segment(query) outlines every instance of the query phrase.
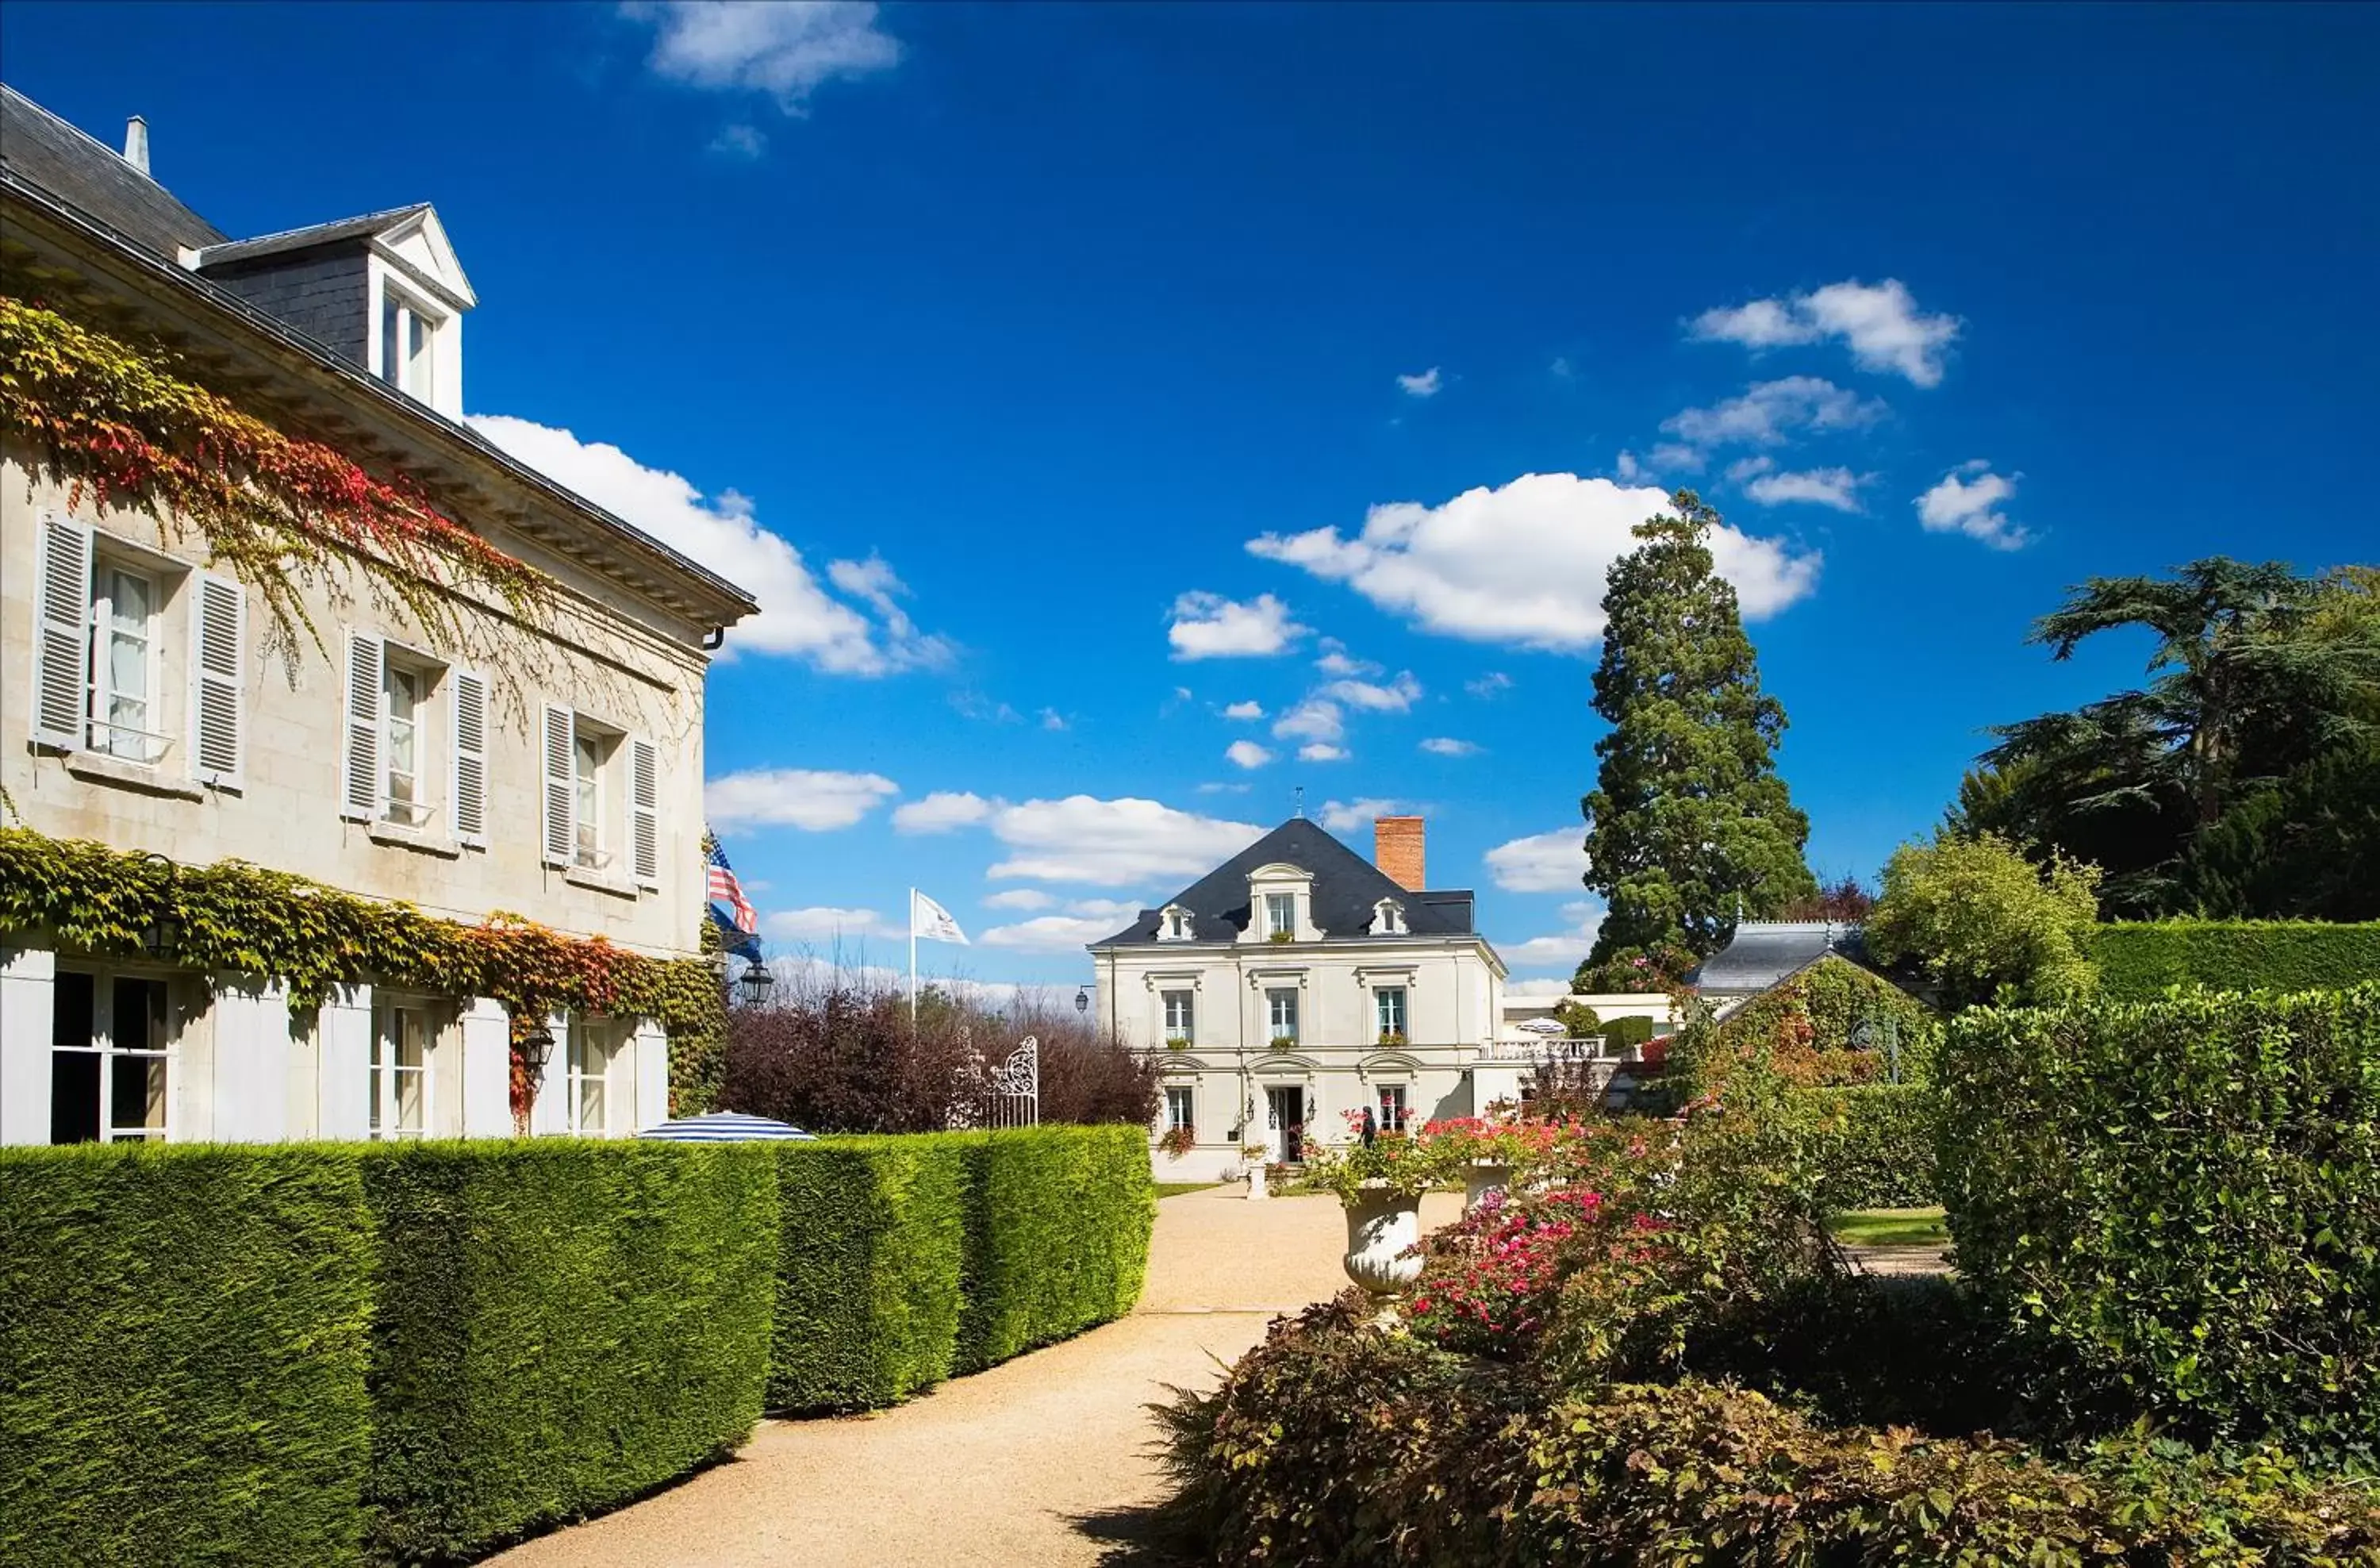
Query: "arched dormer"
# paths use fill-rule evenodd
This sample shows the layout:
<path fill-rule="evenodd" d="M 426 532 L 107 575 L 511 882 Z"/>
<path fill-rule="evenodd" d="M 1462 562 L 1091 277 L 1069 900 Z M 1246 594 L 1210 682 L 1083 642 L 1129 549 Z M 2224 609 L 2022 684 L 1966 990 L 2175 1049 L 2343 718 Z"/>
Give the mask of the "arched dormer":
<path fill-rule="evenodd" d="M 1318 941 L 1323 933 L 1315 923 L 1312 893 L 1314 879 L 1312 872 L 1291 863 L 1274 862 L 1258 867 L 1248 874 L 1250 918 L 1242 938 L 1243 942 L 1283 944 Z"/>
<path fill-rule="evenodd" d="M 1196 919 L 1191 910 L 1179 904 L 1172 904 L 1160 911 L 1157 936 L 1160 942 L 1195 941 Z"/>
<path fill-rule="evenodd" d="M 1404 935 L 1409 933 L 1402 904 L 1394 898 L 1383 898 L 1374 906 L 1372 921 L 1368 929 L 1371 935 L 1379 936 Z"/>

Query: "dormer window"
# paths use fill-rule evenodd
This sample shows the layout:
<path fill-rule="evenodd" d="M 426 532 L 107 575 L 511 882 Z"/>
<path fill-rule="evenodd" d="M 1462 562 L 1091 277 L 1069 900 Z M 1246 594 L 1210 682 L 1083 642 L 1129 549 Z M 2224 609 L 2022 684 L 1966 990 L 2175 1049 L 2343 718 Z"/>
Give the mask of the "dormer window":
<path fill-rule="evenodd" d="M 1396 935 L 1408 934 L 1402 905 L 1393 899 L 1381 899 L 1375 906 L 1375 913 L 1371 928 L 1371 935 Z"/>
<path fill-rule="evenodd" d="M 435 336 L 443 318 L 397 289 L 383 285 L 380 329 L 381 368 L 383 380 L 423 403 L 435 403 Z"/>
<path fill-rule="evenodd" d="M 1161 942 L 1185 942 L 1193 940 L 1195 932 L 1194 918 L 1191 912 L 1180 905 L 1173 905 L 1160 912 L 1159 937 Z"/>
<path fill-rule="evenodd" d="M 1267 893 L 1264 899 L 1267 937 L 1278 941 L 1293 940 L 1296 933 L 1295 895 L 1292 893 Z"/>

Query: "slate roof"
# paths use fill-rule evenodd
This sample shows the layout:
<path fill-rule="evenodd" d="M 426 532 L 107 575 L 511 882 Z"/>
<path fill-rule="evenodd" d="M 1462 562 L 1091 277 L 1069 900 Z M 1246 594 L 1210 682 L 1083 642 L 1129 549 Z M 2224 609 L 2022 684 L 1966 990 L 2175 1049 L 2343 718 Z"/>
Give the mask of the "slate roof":
<path fill-rule="evenodd" d="M 1739 925 L 1729 945 L 1711 954 L 1685 978 L 1706 996 L 1740 996 L 1756 994 L 1830 953 L 1864 964 L 1864 949 L 1860 928 L 1837 922 L 1745 922 Z"/>
<path fill-rule="evenodd" d="M 201 269 L 210 269 L 261 257 L 334 244 L 342 241 L 369 237 L 431 209 L 430 203 L 415 203 L 403 207 L 238 241 L 210 245 L 204 249 L 197 262 Z"/>
<path fill-rule="evenodd" d="M 182 248 L 197 249 L 225 243 L 228 237 L 175 198 L 160 183 L 139 171 L 114 151 L 12 89 L 0 84 L 0 164 L 22 178 L 55 194 L 145 249 L 171 258 Z"/>
<path fill-rule="evenodd" d="M 1311 874 L 1311 918 L 1328 938 L 1367 936 L 1378 901 L 1392 897 L 1403 906 L 1408 934 L 1419 936 L 1472 934 L 1474 893 L 1468 890 L 1435 890 L 1418 893 L 1407 891 L 1314 821 L 1300 817 L 1282 823 L 1170 901 L 1192 911 L 1194 937 L 1206 942 L 1235 941 L 1252 919 L 1248 878 L 1259 867 L 1278 862 L 1293 865 Z M 1133 925 L 1095 946 L 1157 943 L 1160 909 L 1143 910 Z"/>

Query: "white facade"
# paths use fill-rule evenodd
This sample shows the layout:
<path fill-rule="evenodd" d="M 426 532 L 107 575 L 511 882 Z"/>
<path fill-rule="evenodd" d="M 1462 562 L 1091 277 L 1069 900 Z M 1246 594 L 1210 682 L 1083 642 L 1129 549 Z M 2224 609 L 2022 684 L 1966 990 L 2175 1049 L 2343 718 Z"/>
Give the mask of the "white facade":
<path fill-rule="evenodd" d="M 96 504 L 14 437 L 0 447 L 0 779 L 22 827 L 200 867 L 237 859 L 469 924 L 501 912 L 662 958 L 692 955 L 704 915 L 701 735 L 706 640 L 751 608 L 746 596 L 500 458 L 436 415 L 460 394 L 459 321 L 443 322 L 415 411 L 376 363 L 346 370 L 310 359 L 212 286 L 10 192 L 6 290 L 26 297 L 25 270 L 81 275 L 112 310 L 170 343 L 204 344 L 256 409 L 298 433 L 330 430 L 376 473 L 420 477 L 447 514 L 551 579 L 557 609 L 533 629 L 500 602 L 457 598 L 458 633 L 425 630 L 352 566 L 304 588 L 301 605 L 318 638 L 274 641 L 259 589 L 211 566 L 204 540 L 136 506 Z M 510 1019 L 494 1001 L 348 986 L 312 1010 L 250 978 L 177 967 L 168 945 L 142 961 L 95 960 L 23 933 L 0 949 L 0 1144 L 135 1139 L 260 1141 L 512 1134 Z M 668 1043 L 655 1026 L 633 1019 L 558 1018 L 531 1130 L 619 1137 L 668 1116 Z M 390 275 L 452 263 L 431 216 L 397 237 Z"/>

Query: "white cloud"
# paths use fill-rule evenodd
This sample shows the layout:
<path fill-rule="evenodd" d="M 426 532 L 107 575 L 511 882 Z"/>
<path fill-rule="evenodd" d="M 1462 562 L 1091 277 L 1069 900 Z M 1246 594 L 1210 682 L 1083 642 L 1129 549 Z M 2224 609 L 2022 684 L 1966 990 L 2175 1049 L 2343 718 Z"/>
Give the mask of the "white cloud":
<path fill-rule="evenodd" d="M 1044 707 L 1039 713 L 1040 729 L 1049 732 L 1064 732 L 1070 729 L 1069 720 L 1053 709 Z"/>
<path fill-rule="evenodd" d="M 1353 754 L 1342 747 L 1328 743 L 1317 742 L 1305 745 L 1300 748 L 1297 753 L 1298 760 L 1312 762 L 1323 762 L 1345 760 Z"/>
<path fill-rule="evenodd" d="M 818 906 L 768 913 L 761 920 L 764 934 L 782 940 L 808 941 L 824 938 L 906 936 L 878 912 L 870 909 Z"/>
<path fill-rule="evenodd" d="M 1726 477 L 1730 482 L 1741 483 L 1755 477 L 1773 471 L 1776 467 L 1774 458 L 1765 454 L 1744 457 L 1730 465 L 1726 470 Z"/>
<path fill-rule="evenodd" d="M 1427 753 L 1450 758 L 1462 758 L 1477 754 L 1482 748 L 1475 743 L 1453 737 L 1436 736 L 1426 738 L 1419 743 L 1419 749 Z"/>
<path fill-rule="evenodd" d="M 1404 712 L 1423 695 L 1423 689 L 1410 672 L 1401 672 L 1390 684 L 1382 685 L 1352 679 L 1335 681 L 1323 687 L 1324 696 L 1350 707 L 1373 711 Z"/>
<path fill-rule="evenodd" d="M 1650 461 L 1657 470 L 1682 470 L 1689 472 L 1699 472 L 1705 464 L 1704 455 L 1694 447 L 1682 444 L 1665 443 L 1654 446 L 1649 455 Z"/>
<path fill-rule="evenodd" d="M 1221 715 L 1228 720 L 1244 722 L 1261 721 L 1265 716 L 1265 711 L 1260 704 L 1253 700 L 1245 700 L 1232 703 L 1221 710 Z"/>
<path fill-rule="evenodd" d="M 1331 800 L 1325 803 L 1318 814 L 1318 820 L 1327 831 L 1336 833 L 1354 832 L 1369 826 L 1377 817 L 1404 814 L 1407 808 L 1403 803 L 1393 799 L 1366 797 L 1345 802 Z"/>
<path fill-rule="evenodd" d="M 1771 505 L 1792 502 L 1814 503 L 1849 513 L 1863 510 L 1856 492 L 1872 476 L 1857 475 L 1840 467 L 1824 469 L 1763 474 L 1746 485 L 1746 495 L 1761 504 Z"/>
<path fill-rule="evenodd" d="M 867 0 L 642 0 L 621 7 L 629 18 L 654 22 L 658 30 L 649 64 L 662 77 L 698 87 L 767 92 L 787 115 L 802 115 L 808 94 L 825 82 L 841 78 L 857 78 L 892 68 L 903 56 L 900 43 L 878 27 L 878 6 Z"/>
<path fill-rule="evenodd" d="M 1440 368 L 1432 367 L 1422 372 L 1398 375 L 1395 380 L 1400 388 L 1410 396 L 1425 399 L 1435 395 L 1442 389 Z"/>
<path fill-rule="evenodd" d="M 1492 671 L 1465 683 L 1465 690 L 1475 697 L 1485 699 L 1499 696 L 1512 686 L 1512 678 L 1504 673 Z"/>
<path fill-rule="evenodd" d="M 1579 891 L 1587 865 L 1584 845 L 1586 830 L 1583 824 L 1512 840 L 1488 850 L 1484 857 L 1496 885 L 1507 891 L 1534 893 Z"/>
<path fill-rule="evenodd" d="M 750 125 L 732 124 L 722 128 L 709 146 L 710 151 L 726 155 L 749 160 L 759 159 L 766 150 L 767 139 L 766 134 Z"/>
<path fill-rule="evenodd" d="M 1514 943 L 1497 943 L 1497 951 L 1510 966 L 1518 968 L 1573 967 L 1585 957 L 1593 944 L 1605 912 L 1601 905 L 1591 900 L 1564 905 L 1560 914 L 1574 924 L 1557 934 L 1537 937 Z"/>
<path fill-rule="evenodd" d="M 1000 808 L 990 819 L 991 830 L 1011 853 L 989 869 L 993 879 L 1114 885 L 1193 878 L 1204 874 L 1257 839 L 1264 830 L 1250 824 L 1211 819 L 1135 796 L 1106 799 L 1078 795 L 1060 799 L 1038 799 Z"/>
<path fill-rule="evenodd" d="M 997 803 L 968 792 L 935 791 L 918 800 L 905 803 L 894 810 L 891 820 L 895 830 L 905 834 L 933 834 L 986 822 L 997 808 Z"/>
<path fill-rule="evenodd" d="M 981 900 L 983 906 L 1001 909 L 1037 910 L 1052 907 L 1059 902 L 1053 894 L 1036 889 L 1018 888 L 990 894 Z"/>
<path fill-rule="evenodd" d="M 881 556 L 872 553 L 864 561 L 836 560 L 829 565 L 829 577 L 835 587 L 850 597 L 860 600 L 876 611 L 891 646 L 908 651 L 904 660 L 907 663 L 939 665 L 948 662 L 953 650 L 946 638 L 921 635 L 898 601 L 910 591 Z"/>
<path fill-rule="evenodd" d="M 1435 507 L 1410 501 L 1375 505 L 1354 538 L 1328 527 L 1294 535 L 1266 534 L 1249 542 L 1250 552 L 1347 584 L 1382 609 L 1407 614 L 1425 630 L 1476 640 L 1557 650 L 1575 650 L 1593 643 L 1603 632 L 1602 589 L 1610 562 L 1637 545 L 1630 531 L 1649 516 L 1668 510 L 1669 497 L 1657 488 L 1625 488 L 1607 480 L 1555 473 L 1524 475 L 1498 489 L 1472 489 Z M 1745 617 L 1756 620 L 1776 613 L 1814 590 L 1820 563 L 1816 553 L 1793 554 L 1784 543 L 1721 526 L 1708 541 L 1720 573 L 1735 585 Z"/>
<path fill-rule="evenodd" d="M 1575 369 L 1572 363 L 1567 357 L 1558 356 L 1550 363 L 1548 368 L 1549 373 L 1559 379 L 1567 380 L 1572 379 L 1575 373 Z"/>
<path fill-rule="evenodd" d="M 1245 794 L 1249 792 L 1252 786 L 1245 782 L 1206 782 L 1196 786 L 1199 794 Z"/>
<path fill-rule="evenodd" d="M 1224 755 L 1227 760 L 1245 771 L 1264 767 L 1273 760 L 1273 753 L 1255 741 L 1241 738 L 1228 747 Z"/>
<path fill-rule="evenodd" d="M 951 651 L 943 638 L 919 636 L 908 616 L 893 606 L 882 627 L 825 591 L 793 544 L 758 523 L 750 501 L 731 490 L 708 499 L 680 474 L 644 467 L 614 444 L 582 442 L 570 432 L 502 415 L 472 415 L 466 423 L 516 459 L 754 594 L 761 612 L 731 628 L 722 657 L 743 650 L 800 657 L 828 672 L 870 675 L 944 662 Z M 901 587 L 888 565 L 872 556 L 868 563 L 833 563 L 829 575 L 867 584 L 874 591 L 856 594 L 883 610 Z"/>
<path fill-rule="evenodd" d="M 1121 931 L 1137 918 L 1140 906 L 1127 901 L 1092 900 L 1069 905 L 1066 914 L 1041 916 L 1020 923 L 987 929 L 980 940 L 984 945 L 1028 952 L 1073 952 Z"/>
<path fill-rule="evenodd" d="M 1649 469 L 1640 463 L 1632 451 L 1623 449 L 1618 455 L 1613 466 L 1613 476 L 1620 483 L 1632 485 L 1650 480 L 1654 477 Z"/>
<path fill-rule="evenodd" d="M 1980 541 L 1994 549 L 2011 551 L 2022 548 L 2033 537 L 2029 530 L 2016 525 L 1998 507 L 2011 497 L 2022 476 L 1992 473 L 1989 461 L 1975 458 L 1947 474 L 1915 501 L 1923 527 L 1928 531 L 1960 533 Z"/>
<path fill-rule="evenodd" d="M 1819 377 L 1793 376 L 1751 384 L 1744 393 L 1711 407 L 1684 409 L 1662 422 L 1662 430 L 1696 448 L 1781 444 L 1798 431 L 1829 432 L 1862 429 L 1882 418 L 1888 409 L 1880 400 L 1861 398 L 1854 393 Z"/>
<path fill-rule="evenodd" d="M 1171 613 L 1173 618 L 1167 636 L 1178 661 L 1221 657 L 1258 657 L 1278 655 L 1309 629 L 1292 621 L 1286 605 L 1270 594 L 1261 594 L 1253 602 L 1238 602 L 1210 592 L 1192 591 L 1178 595 Z"/>
<path fill-rule="evenodd" d="M 895 783 L 879 774 L 792 769 L 741 771 L 711 780 L 705 786 L 705 808 L 710 824 L 722 833 L 764 826 L 792 826 L 809 831 L 828 831 L 851 826 L 899 790 Z"/>
<path fill-rule="evenodd" d="M 1959 334 L 1961 323 L 1955 316 L 1922 312 L 1906 286 L 1889 277 L 1875 286 L 1849 279 L 1786 298 L 1757 299 L 1742 306 L 1706 310 L 1691 323 L 1691 334 L 1698 339 L 1731 341 L 1755 349 L 1835 339 L 1847 344 L 1860 367 L 1875 371 L 1899 373 L 1918 386 L 1936 387 L 1943 378 L 1943 354 Z"/>
<path fill-rule="evenodd" d="M 1348 651 L 1345 645 L 1337 638 L 1324 638 L 1320 641 L 1321 654 L 1315 662 L 1315 667 L 1327 675 L 1342 677 L 1363 677 L 1375 675 L 1382 672 L 1383 667 L 1377 662 L 1354 658 Z"/>
<path fill-rule="evenodd" d="M 1273 724 L 1272 733 L 1278 737 L 1333 744 L 1344 737 L 1343 712 L 1335 702 L 1320 698 L 1308 698 L 1283 713 Z"/>
<path fill-rule="evenodd" d="M 1507 998 L 1562 998 L 1571 995 L 1573 990 L 1572 982 L 1568 978 L 1509 978 L 1502 989 Z"/>

